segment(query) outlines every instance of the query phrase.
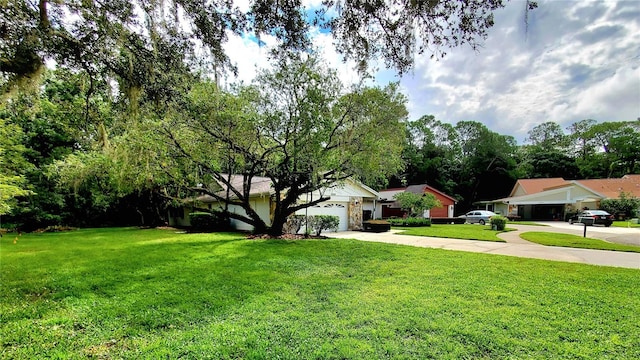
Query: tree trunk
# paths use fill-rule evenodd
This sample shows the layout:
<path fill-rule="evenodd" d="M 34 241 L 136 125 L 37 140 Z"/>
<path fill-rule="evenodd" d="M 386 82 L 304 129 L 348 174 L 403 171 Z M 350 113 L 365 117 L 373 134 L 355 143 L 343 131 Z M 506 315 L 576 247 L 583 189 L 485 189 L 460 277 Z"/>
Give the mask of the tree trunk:
<path fill-rule="evenodd" d="M 280 204 L 282 206 L 276 206 L 271 223 L 271 225 L 268 231 L 269 235 L 277 237 L 283 235 L 284 231 L 284 227 L 287 222 L 288 218 L 295 213 L 296 209 L 291 208 L 292 205 L 299 196 L 302 196 L 302 194 L 292 195 L 294 193 L 290 192 L 284 202 Z M 317 202 L 328 200 L 322 197 L 315 202 Z"/>
<path fill-rule="evenodd" d="M 272 236 L 281 236 L 283 233 L 284 224 L 286 223 L 287 217 L 285 216 L 281 216 L 275 215 L 273 220 L 271 226 L 268 231 L 268 234 Z"/>

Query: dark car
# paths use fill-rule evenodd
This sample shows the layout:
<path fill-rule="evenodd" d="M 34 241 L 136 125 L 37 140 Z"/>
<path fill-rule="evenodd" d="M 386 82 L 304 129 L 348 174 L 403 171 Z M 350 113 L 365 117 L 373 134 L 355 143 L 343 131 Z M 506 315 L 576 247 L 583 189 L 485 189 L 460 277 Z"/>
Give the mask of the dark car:
<path fill-rule="evenodd" d="M 600 210 L 586 210 L 582 212 L 577 214 L 576 214 L 569 219 L 570 224 L 573 224 L 574 222 L 583 223 L 590 225 L 601 224 L 608 228 L 613 223 L 614 217 L 606 211 Z"/>

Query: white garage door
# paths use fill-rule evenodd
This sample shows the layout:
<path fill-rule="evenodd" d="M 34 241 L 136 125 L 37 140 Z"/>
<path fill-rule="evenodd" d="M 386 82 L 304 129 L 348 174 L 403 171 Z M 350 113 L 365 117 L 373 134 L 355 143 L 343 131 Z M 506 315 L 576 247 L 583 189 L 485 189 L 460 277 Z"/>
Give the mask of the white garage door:
<path fill-rule="evenodd" d="M 346 231 L 348 227 L 348 202 L 325 202 L 309 208 L 307 210 L 307 215 L 329 215 L 338 216 L 340 220 L 339 231 Z M 304 214 L 304 210 L 297 212 L 300 214 Z"/>

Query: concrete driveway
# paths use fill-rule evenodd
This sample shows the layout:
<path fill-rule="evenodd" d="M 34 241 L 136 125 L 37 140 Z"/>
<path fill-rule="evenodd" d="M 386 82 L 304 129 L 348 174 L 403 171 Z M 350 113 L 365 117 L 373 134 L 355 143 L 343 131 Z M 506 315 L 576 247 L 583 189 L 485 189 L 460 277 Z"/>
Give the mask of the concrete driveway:
<path fill-rule="evenodd" d="M 422 247 L 493 254 L 558 261 L 582 263 L 596 265 L 640 269 L 640 253 L 633 253 L 610 251 L 545 246 L 533 243 L 520 239 L 519 234 L 525 231 L 545 231 L 544 228 L 550 231 L 554 227 L 532 226 L 512 226 L 520 228 L 516 231 L 501 234 L 506 243 L 496 242 L 454 239 L 403 235 L 396 234 L 402 230 L 394 230 L 384 233 L 376 233 L 353 231 L 349 231 L 334 233 L 328 233 L 327 236 L 334 238 L 341 238 Z M 587 235 L 591 236 L 588 229 Z"/>

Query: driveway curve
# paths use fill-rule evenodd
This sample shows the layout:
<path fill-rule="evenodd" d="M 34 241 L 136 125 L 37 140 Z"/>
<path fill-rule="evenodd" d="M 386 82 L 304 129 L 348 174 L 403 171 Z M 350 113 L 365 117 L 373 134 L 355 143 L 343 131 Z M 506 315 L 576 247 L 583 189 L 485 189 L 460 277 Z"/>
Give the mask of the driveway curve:
<path fill-rule="evenodd" d="M 615 243 L 640 246 L 640 228 L 625 228 L 615 227 L 593 226 L 586 226 L 586 235 L 589 237 L 607 241 Z M 528 231 L 545 231 L 572 234 L 582 236 L 584 232 L 584 225 L 579 223 L 571 224 L 567 222 L 551 221 L 539 223 L 547 226 L 533 226 L 519 225 L 511 223 L 507 226 L 519 229 L 525 229 Z"/>
<path fill-rule="evenodd" d="M 502 255 L 527 258 L 580 263 L 595 265 L 640 269 L 640 253 L 633 253 L 599 250 L 569 248 L 545 246 L 528 242 L 519 238 L 518 233 L 529 231 L 543 231 L 544 226 L 528 226 L 523 225 L 514 227 L 519 227 L 517 231 L 505 233 L 505 243 L 501 242 L 480 241 L 404 235 L 396 234 L 402 230 L 393 230 L 389 232 L 379 233 L 352 231 L 347 231 L 327 234 L 328 237 L 395 244 L 440 249 Z"/>

